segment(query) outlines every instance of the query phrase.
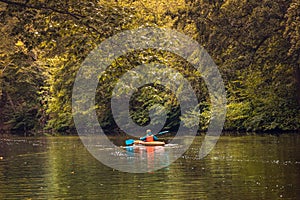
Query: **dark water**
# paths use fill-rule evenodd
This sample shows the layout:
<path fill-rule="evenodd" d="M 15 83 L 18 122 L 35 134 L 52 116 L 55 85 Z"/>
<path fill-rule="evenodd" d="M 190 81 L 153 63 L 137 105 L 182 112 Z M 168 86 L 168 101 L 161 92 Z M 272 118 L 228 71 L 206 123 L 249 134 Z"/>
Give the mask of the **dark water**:
<path fill-rule="evenodd" d="M 197 137 L 194 143 L 186 154 L 168 167 L 151 173 L 134 174 L 116 171 L 102 164 L 89 154 L 78 137 L 21 138 L 0 138 L 0 199 L 114 199 L 239 199 L 300 199 L 300 135 L 290 134 L 286 134 L 279 136 L 248 136 L 238 137 L 222 136 L 213 151 L 203 159 L 196 159 L 203 137 Z"/>

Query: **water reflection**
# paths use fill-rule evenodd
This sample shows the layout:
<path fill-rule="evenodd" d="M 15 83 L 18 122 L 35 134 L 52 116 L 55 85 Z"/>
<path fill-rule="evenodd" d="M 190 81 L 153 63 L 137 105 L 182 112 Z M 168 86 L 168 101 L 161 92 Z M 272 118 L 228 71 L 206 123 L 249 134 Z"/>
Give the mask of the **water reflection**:
<path fill-rule="evenodd" d="M 0 157 L 4 157 L 0 162 L 0 199 L 138 199 L 242 199 L 300 199 L 300 147 L 300 135 L 282 135 L 278 136 L 267 136 L 221 137 L 215 148 L 205 159 L 198 159 L 198 152 L 203 138 L 198 137 L 187 153 L 171 165 L 155 172 L 151 173 L 133 174 L 116 171 L 102 164 L 91 155 L 82 144 L 78 137 L 41 138 L 37 139 L 25 138 L 0 138 Z M 158 155 L 163 157 L 169 148 L 176 148 L 176 146 L 152 148 L 144 147 L 124 147 L 119 156 L 125 158 L 126 162 L 136 162 L 136 157 L 141 156 L 145 158 L 146 168 L 152 168 Z"/>
<path fill-rule="evenodd" d="M 135 146 L 130 146 L 124 147 L 127 153 L 127 157 L 128 163 L 129 165 L 134 166 L 143 164 L 144 167 L 146 172 L 150 172 L 155 170 L 156 169 L 156 165 L 161 166 L 168 166 L 169 162 L 169 154 L 170 153 L 165 150 L 167 147 L 159 146 L 151 146 L 133 145 Z"/>
<path fill-rule="evenodd" d="M 191 144 L 193 137 L 182 137 L 182 139 L 178 141 L 178 144 L 165 145 L 163 148 L 164 152 L 160 154 L 161 148 L 153 148 L 139 147 L 147 151 L 154 150 L 148 154 L 142 152 L 144 151 L 140 150 L 139 149 L 139 153 L 134 156 L 128 157 L 128 153 L 125 152 L 126 148 L 119 146 L 114 145 L 115 142 L 111 140 L 101 140 L 105 136 L 99 135 L 91 135 L 79 137 L 89 152 L 98 160 L 104 164 L 112 168 L 125 172 L 138 173 L 142 173 L 149 172 L 163 168 L 169 165 L 173 162 L 177 160 L 183 150 L 188 147 L 186 143 Z M 150 162 L 151 155 L 156 157 Z M 123 145 L 125 140 L 123 139 Z M 151 167 L 149 166 L 151 162 Z"/>

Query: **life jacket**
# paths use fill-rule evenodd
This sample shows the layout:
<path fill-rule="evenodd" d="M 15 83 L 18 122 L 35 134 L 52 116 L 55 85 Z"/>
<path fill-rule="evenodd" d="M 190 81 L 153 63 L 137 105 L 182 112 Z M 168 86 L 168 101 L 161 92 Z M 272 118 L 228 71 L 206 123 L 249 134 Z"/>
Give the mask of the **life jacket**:
<path fill-rule="evenodd" d="M 148 136 L 146 138 L 146 142 L 153 142 L 154 140 L 154 139 L 153 135 Z"/>

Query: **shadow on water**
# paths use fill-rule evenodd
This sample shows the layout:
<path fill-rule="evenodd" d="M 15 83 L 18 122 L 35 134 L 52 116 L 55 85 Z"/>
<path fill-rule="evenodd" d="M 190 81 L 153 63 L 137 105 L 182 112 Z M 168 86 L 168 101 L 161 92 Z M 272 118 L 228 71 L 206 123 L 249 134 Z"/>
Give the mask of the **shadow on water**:
<path fill-rule="evenodd" d="M 295 134 L 283 135 L 278 136 L 271 135 L 257 136 L 244 136 L 238 137 L 222 136 L 211 153 L 203 159 L 198 158 L 199 150 L 203 137 L 199 136 L 195 139 L 193 144 L 183 156 L 169 166 L 151 173 L 134 174 L 121 172 L 107 167 L 90 155 L 78 137 L 19 138 L 13 137 L 0 138 L 0 199 L 138 199 L 221 199 L 274 199 L 300 199 L 300 136 Z M 130 158 L 143 154 L 147 155 L 150 161 L 155 158 L 154 152 L 163 154 L 164 147 L 159 151 L 143 147 L 131 149 L 126 147 L 123 154 Z"/>

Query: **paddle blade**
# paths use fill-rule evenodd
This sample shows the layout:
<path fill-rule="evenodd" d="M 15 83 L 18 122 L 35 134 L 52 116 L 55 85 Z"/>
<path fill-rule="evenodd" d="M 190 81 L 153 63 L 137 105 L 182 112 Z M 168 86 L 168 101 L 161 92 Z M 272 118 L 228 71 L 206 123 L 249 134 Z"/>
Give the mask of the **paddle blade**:
<path fill-rule="evenodd" d="M 168 131 L 162 131 L 164 132 L 159 132 L 158 135 L 160 135 L 170 132 Z"/>
<path fill-rule="evenodd" d="M 130 145 L 134 144 L 134 139 L 129 139 L 125 141 L 125 143 L 127 146 Z"/>

